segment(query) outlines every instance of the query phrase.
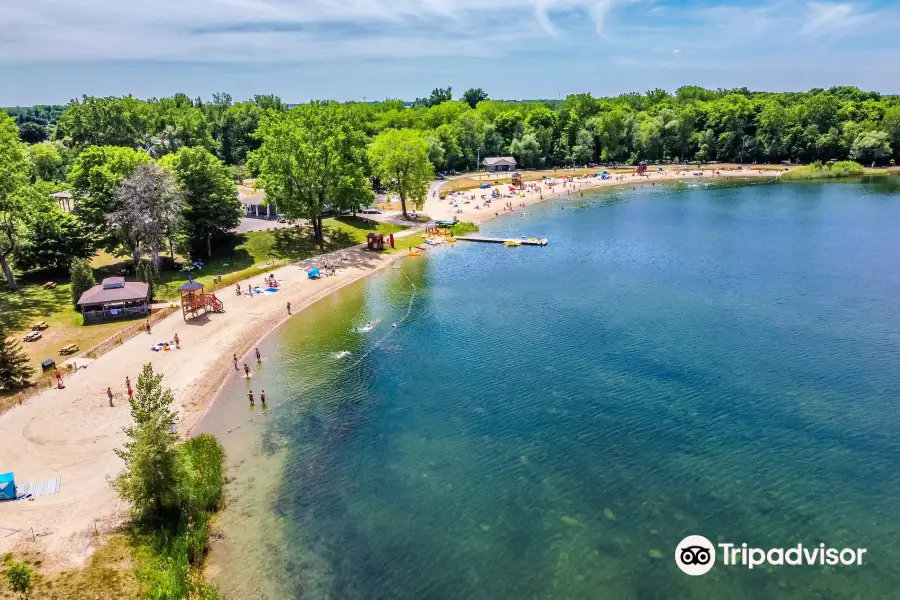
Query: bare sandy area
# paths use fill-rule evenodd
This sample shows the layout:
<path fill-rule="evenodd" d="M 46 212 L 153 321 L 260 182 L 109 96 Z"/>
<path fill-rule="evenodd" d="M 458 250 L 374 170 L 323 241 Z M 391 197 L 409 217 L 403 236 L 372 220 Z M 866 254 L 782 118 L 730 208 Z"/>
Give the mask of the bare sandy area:
<path fill-rule="evenodd" d="M 0 504 L 0 553 L 22 548 L 45 553 L 45 568 L 69 568 L 84 564 L 98 541 L 97 536 L 119 527 L 127 513 L 108 483 L 123 466 L 113 450 L 124 443 L 122 428 L 131 421 L 125 390 L 126 375 L 134 382 L 147 361 L 164 376 L 163 384 L 173 390 L 180 416 L 180 432 L 186 435 L 197 422 L 226 379 L 235 376 L 232 355 L 243 359 L 262 337 L 288 318 L 286 303 L 291 302 L 293 314 L 338 289 L 407 255 L 403 252 L 375 255 L 358 246 L 272 270 L 276 278 L 285 282 L 279 292 L 260 296 L 237 296 L 231 289 L 219 292 L 227 312 L 185 323 L 179 311 L 155 325 L 150 335 L 141 334 L 94 361 L 75 359 L 88 366 L 65 378 L 65 389 L 47 389 L 0 417 L 0 469 L 13 470 L 19 483 L 62 477 L 60 493 L 34 499 Z M 472 190 L 440 201 L 438 191 L 442 182 L 435 182 L 423 211 L 435 219 L 479 221 L 504 213 L 503 204 L 511 201 L 514 209 L 565 194 L 574 194 L 600 186 L 626 186 L 678 179 L 713 179 L 717 176 L 707 171 L 702 177 L 684 171 L 655 172 L 645 177 L 626 175 L 603 181 L 597 178 L 554 179 L 532 184 L 522 198 L 503 187 L 505 198 L 494 201 L 492 208 L 474 208 L 483 205 L 481 194 L 491 190 Z M 335 276 L 309 281 L 305 268 L 328 263 L 343 271 Z M 154 353 L 149 347 L 156 342 L 172 340 L 177 332 L 182 350 Z M 774 173 L 723 171 L 719 177 L 772 177 Z M 118 395 L 110 408 L 105 392 L 108 386 Z M 250 283 L 262 285 L 262 275 Z"/>
<path fill-rule="evenodd" d="M 0 417 L 0 468 L 14 471 L 18 483 L 62 477 L 60 493 L 30 500 L 0 503 L 0 553 L 22 548 L 45 553 L 44 568 L 69 568 L 84 564 L 94 545 L 95 536 L 119 527 L 127 513 L 108 483 L 120 470 L 123 462 L 112 451 L 124 443 L 122 428 L 131 421 L 124 378 L 129 375 L 133 384 L 147 361 L 164 374 L 163 384 L 173 390 L 180 417 L 179 431 L 184 435 L 197 422 L 224 381 L 234 375 L 233 353 L 243 360 L 263 336 L 288 318 L 286 304 L 291 301 L 293 314 L 330 293 L 401 258 L 405 253 L 373 254 L 358 246 L 272 270 L 276 278 L 285 282 L 280 291 L 268 295 L 238 296 L 231 288 L 218 293 L 227 311 L 185 323 L 180 311 L 154 325 L 151 334 L 141 334 L 93 361 L 74 359 L 88 366 L 65 378 L 65 389 L 46 389 Z M 304 269 L 325 264 L 336 266 L 339 274 L 310 281 Z M 156 353 L 149 348 L 156 342 L 172 340 L 177 332 L 182 349 Z M 105 392 L 108 386 L 117 395 L 111 408 Z M 262 287 L 262 275 L 249 282 Z"/>
<path fill-rule="evenodd" d="M 745 169 L 739 171 L 734 169 L 706 170 L 698 176 L 699 171 L 683 170 L 650 171 L 645 175 L 625 174 L 615 175 L 605 180 L 598 177 L 561 177 L 526 183 L 526 190 L 512 192 L 508 184 L 497 185 L 490 189 L 474 189 L 449 194 L 441 200 L 438 191 L 443 182 L 436 183 L 430 190 L 423 211 L 435 220 L 451 220 L 455 217 L 462 221 L 481 222 L 509 211 L 503 207 L 507 202 L 511 202 L 513 211 L 520 209 L 522 204 L 526 206 L 556 197 L 581 193 L 594 188 L 625 187 L 683 180 L 702 181 L 748 178 L 771 178 L 780 176 L 782 171 Z M 501 199 L 492 201 L 490 207 L 484 206 L 484 199 L 489 198 L 494 187 L 502 192 Z"/>

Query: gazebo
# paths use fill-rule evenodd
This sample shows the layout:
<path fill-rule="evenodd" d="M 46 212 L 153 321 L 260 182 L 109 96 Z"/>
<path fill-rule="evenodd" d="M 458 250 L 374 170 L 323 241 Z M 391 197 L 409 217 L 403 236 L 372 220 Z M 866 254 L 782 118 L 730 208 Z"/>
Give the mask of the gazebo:
<path fill-rule="evenodd" d="M 78 301 L 78 305 L 83 315 L 85 321 L 97 321 L 145 315 L 149 313 L 150 296 L 148 284 L 143 282 L 126 282 L 123 277 L 109 277 L 102 280 L 101 284 L 93 286 L 82 294 Z"/>
<path fill-rule="evenodd" d="M 210 312 L 224 312 L 224 307 L 222 303 L 214 294 L 210 295 L 205 295 L 204 284 L 190 280 L 179 288 L 181 296 L 181 303 L 184 320 L 187 321 L 190 313 L 190 318 L 196 318 L 202 315 L 205 316 Z"/>

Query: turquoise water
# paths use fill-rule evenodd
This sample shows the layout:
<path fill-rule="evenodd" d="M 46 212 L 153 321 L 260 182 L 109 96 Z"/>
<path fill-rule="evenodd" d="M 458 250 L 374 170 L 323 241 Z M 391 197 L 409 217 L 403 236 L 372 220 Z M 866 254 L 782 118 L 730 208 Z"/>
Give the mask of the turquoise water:
<path fill-rule="evenodd" d="M 900 586 L 899 478 L 900 374 L 900 184 L 880 182 L 693 187 L 679 185 L 592 194 L 531 207 L 524 218 L 501 218 L 485 225 L 483 234 L 549 237 L 548 248 L 460 244 L 411 259 L 319 303 L 268 338 L 261 347 L 265 360 L 251 382 L 234 378 L 200 428 L 221 436 L 231 461 L 229 503 L 210 573 L 229 598 L 273 597 L 353 599 L 837 598 L 892 597 Z M 862 567 L 715 568 L 703 577 L 689 578 L 671 560 L 676 544 L 689 534 L 765 548 L 801 544 L 868 548 Z M 246 406 L 249 385 L 269 396 L 269 414 Z M 372 332 L 353 332 L 370 321 Z"/>

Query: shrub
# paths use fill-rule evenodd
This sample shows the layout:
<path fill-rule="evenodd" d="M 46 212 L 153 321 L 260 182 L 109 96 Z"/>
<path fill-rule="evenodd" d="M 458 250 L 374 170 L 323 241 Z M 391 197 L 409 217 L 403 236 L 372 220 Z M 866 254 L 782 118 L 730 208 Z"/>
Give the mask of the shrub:
<path fill-rule="evenodd" d="M 28 356 L 21 347 L 20 343 L 14 338 L 7 339 L 7 332 L 4 326 L 0 322 L 0 390 L 10 391 L 27 385 L 34 369 L 28 364 Z"/>
<path fill-rule="evenodd" d="M 840 162 L 822 164 L 821 162 L 814 162 L 807 166 L 793 169 L 783 174 L 781 179 L 790 180 L 805 180 L 855 177 L 863 175 L 865 171 L 861 164 L 851 161 L 838 161 Z"/>
<path fill-rule="evenodd" d="M 71 262 L 70 267 L 71 290 L 73 306 L 77 306 L 78 301 L 83 293 L 95 285 L 96 283 L 90 261 L 86 259 L 76 259 Z"/>
<path fill-rule="evenodd" d="M 20 594 L 27 599 L 28 593 L 31 589 L 33 585 L 32 578 L 33 573 L 31 569 L 27 564 L 11 560 L 7 562 L 7 566 L 4 572 L 4 576 L 14 592 Z"/>

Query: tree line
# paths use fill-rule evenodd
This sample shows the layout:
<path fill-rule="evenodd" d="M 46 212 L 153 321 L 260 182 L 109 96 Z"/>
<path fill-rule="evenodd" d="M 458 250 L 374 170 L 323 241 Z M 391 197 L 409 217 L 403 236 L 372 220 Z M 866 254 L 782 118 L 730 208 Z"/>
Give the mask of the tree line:
<path fill-rule="evenodd" d="M 605 98 L 576 93 L 558 101 L 494 101 L 480 88 L 469 89 L 456 101 L 449 86 L 411 103 L 391 99 L 372 103 L 313 102 L 292 108 L 271 94 L 236 103 L 229 94 L 215 94 L 210 101 L 183 95 L 145 100 L 130 97 L 84 97 L 63 107 L 44 106 L 7 109 L 13 116 L 0 118 L 0 266 L 9 285 L 14 286 L 12 264 L 21 270 L 64 267 L 73 258 L 90 257 L 99 247 L 137 260 L 148 254 L 156 269 L 162 256 L 180 251 L 196 256 L 212 254 L 215 241 L 237 225 L 241 210 L 234 182 L 252 176 L 285 216 L 309 218 L 316 239 L 322 241 L 322 216 L 330 210 L 352 210 L 371 201 L 374 190 L 384 189 L 399 196 L 405 212 L 407 203 L 422 204 L 433 171 L 476 169 L 485 156 L 513 155 L 522 168 L 550 168 L 598 163 L 693 161 L 758 162 L 852 160 L 865 164 L 888 164 L 900 157 L 900 98 L 846 87 L 784 93 L 754 92 L 745 88 L 711 90 L 689 85 L 670 93 L 660 89 Z M 48 193 L 65 189 L 73 193 L 77 215 L 57 210 Z"/>

